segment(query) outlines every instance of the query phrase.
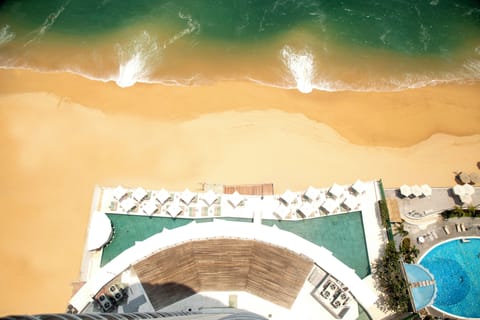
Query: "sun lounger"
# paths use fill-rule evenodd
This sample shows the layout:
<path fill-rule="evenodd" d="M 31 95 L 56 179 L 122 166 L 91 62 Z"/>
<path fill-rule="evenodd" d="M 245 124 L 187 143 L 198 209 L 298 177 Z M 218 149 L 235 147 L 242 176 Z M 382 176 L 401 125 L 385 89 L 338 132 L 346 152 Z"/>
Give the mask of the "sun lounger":
<path fill-rule="evenodd" d="M 444 230 L 447 236 L 448 234 L 449 236 L 450 232 L 447 226 L 443 226 L 443 230 Z"/>
<path fill-rule="evenodd" d="M 463 223 L 462 222 L 461 227 L 462 231 L 465 232 L 467 231 L 467 229 Z"/>
<path fill-rule="evenodd" d="M 457 232 L 461 232 L 461 230 L 459 224 L 455 224 L 456 230 Z"/>

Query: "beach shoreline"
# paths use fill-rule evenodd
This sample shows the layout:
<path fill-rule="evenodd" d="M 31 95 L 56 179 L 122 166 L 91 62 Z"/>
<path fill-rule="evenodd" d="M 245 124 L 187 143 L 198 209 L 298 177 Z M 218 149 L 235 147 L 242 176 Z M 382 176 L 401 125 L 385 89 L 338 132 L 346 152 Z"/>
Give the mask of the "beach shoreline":
<path fill-rule="evenodd" d="M 480 84 L 448 85 L 388 93 L 316 92 L 306 95 L 293 90 L 272 88 L 246 82 L 231 81 L 196 87 L 181 87 L 141 84 L 122 89 L 112 82 L 104 83 L 65 73 L 50 74 L 14 69 L 0 71 L 0 140 L 3 145 L 1 191 L 0 199 L 4 205 L 0 255 L 3 262 L 0 280 L 7 286 L 16 289 L 3 292 L 0 314 L 63 312 L 71 293 L 70 282 L 76 280 L 79 272 L 94 185 L 176 189 L 199 188 L 200 182 L 232 184 L 255 183 L 274 183 L 276 192 L 281 193 L 286 189 L 303 190 L 310 186 L 327 187 L 333 183 L 347 184 L 359 179 L 366 180 L 383 179 L 385 187 L 396 187 L 403 183 L 448 186 L 454 185 L 454 171 L 474 172 L 480 156 L 480 109 L 478 103 Z"/>

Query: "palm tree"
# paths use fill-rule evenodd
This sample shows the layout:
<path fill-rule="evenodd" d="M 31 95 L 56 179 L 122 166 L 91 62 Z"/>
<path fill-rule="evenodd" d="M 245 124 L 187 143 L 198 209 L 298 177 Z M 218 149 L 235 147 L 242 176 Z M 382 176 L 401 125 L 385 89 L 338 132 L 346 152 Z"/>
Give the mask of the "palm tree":
<path fill-rule="evenodd" d="M 403 237 L 407 236 L 408 235 L 408 231 L 406 231 L 404 226 L 404 222 L 402 219 L 402 222 L 400 224 L 396 225 L 396 231 L 395 235 L 398 234 L 399 234 Z"/>

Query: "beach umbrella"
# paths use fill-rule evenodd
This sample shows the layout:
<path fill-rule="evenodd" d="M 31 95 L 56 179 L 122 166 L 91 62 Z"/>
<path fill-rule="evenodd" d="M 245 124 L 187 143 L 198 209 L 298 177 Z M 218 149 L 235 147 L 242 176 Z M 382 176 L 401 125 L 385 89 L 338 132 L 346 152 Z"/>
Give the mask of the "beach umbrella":
<path fill-rule="evenodd" d="M 148 215 L 152 215 L 158 210 L 157 206 L 155 202 L 149 201 L 143 207 L 143 211 Z"/>
<path fill-rule="evenodd" d="M 420 197 L 423 193 L 421 187 L 418 185 L 413 185 L 411 188 L 411 190 L 412 194 L 416 197 Z"/>
<path fill-rule="evenodd" d="M 328 198 L 321 206 L 326 212 L 331 213 L 335 211 L 338 207 L 338 205 L 336 201 L 330 198 Z"/>
<path fill-rule="evenodd" d="M 209 206 L 213 204 L 218 198 L 217 194 L 211 190 L 208 190 L 207 192 L 201 195 L 201 199 L 206 202 L 207 205 Z"/>
<path fill-rule="evenodd" d="M 400 187 L 400 193 L 405 197 L 409 197 L 412 193 L 411 187 L 405 184 Z"/>
<path fill-rule="evenodd" d="M 174 203 L 172 205 L 167 208 L 167 212 L 173 217 L 175 217 L 179 215 L 183 210 L 178 204 Z"/>
<path fill-rule="evenodd" d="M 134 199 L 139 202 L 143 200 L 147 195 L 147 193 L 143 188 L 139 187 L 140 188 L 135 189 L 132 195 L 133 199 Z"/>
<path fill-rule="evenodd" d="M 463 186 L 465 195 L 470 195 L 470 196 L 474 194 L 475 193 L 475 189 L 472 185 L 468 184 L 464 185 Z"/>
<path fill-rule="evenodd" d="M 312 201 L 316 200 L 319 196 L 321 191 L 311 186 L 310 185 L 304 194 L 304 196 Z"/>
<path fill-rule="evenodd" d="M 171 195 L 170 194 L 167 190 L 163 189 L 162 189 L 156 194 L 156 199 L 163 205 L 169 198 L 170 200 Z"/>
<path fill-rule="evenodd" d="M 96 250 L 102 247 L 111 240 L 113 233 L 112 225 L 110 220 L 106 214 L 98 212 L 94 212 L 91 217 L 91 221 L 89 226 L 87 242 L 87 250 L 90 251 Z"/>
<path fill-rule="evenodd" d="M 127 193 L 127 190 L 126 190 L 120 185 L 114 189 L 113 194 L 114 198 L 118 200 L 122 199 Z"/>
<path fill-rule="evenodd" d="M 431 196 L 432 194 L 432 188 L 427 184 L 423 184 L 421 187 L 422 192 L 424 196 Z"/>
<path fill-rule="evenodd" d="M 296 194 L 288 189 L 280 196 L 280 199 L 284 201 L 287 205 L 290 205 L 296 198 Z"/>
<path fill-rule="evenodd" d="M 465 194 L 465 190 L 463 185 L 458 185 L 458 184 L 456 185 L 452 188 L 455 195 L 460 196 L 464 195 Z"/>
<path fill-rule="evenodd" d="M 365 192 L 365 183 L 360 180 L 357 180 L 351 187 L 354 192 L 358 194 L 363 194 L 361 193 Z"/>
<path fill-rule="evenodd" d="M 283 219 L 288 215 L 286 214 L 290 213 L 290 209 L 285 206 L 286 205 L 281 204 L 274 210 L 274 214 L 275 214 L 282 219 Z"/>
<path fill-rule="evenodd" d="M 460 181 L 464 184 L 466 184 L 470 183 L 470 179 L 469 175 L 463 172 L 462 172 L 457 176 Z"/>
<path fill-rule="evenodd" d="M 309 216 L 314 210 L 314 209 L 310 203 L 304 202 L 300 207 L 298 210 L 299 212 L 305 216 Z"/>
<path fill-rule="evenodd" d="M 345 207 L 350 210 L 354 210 L 358 205 L 359 203 L 357 198 L 349 195 L 346 198 L 342 204 Z"/>
<path fill-rule="evenodd" d="M 181 195 L 180 200 L 184 202 L 187 205 L 189 205 L 192 200 L 194 199 L 195 195 L 195 193 L 191 192 L 188 188 L 186 189 L 185 189 Z"/>
<path fill-rule="evenodd" d="M 329 189 L 328 193 L 334 197 L 334 198 L 338 198 L 343 195 L 344 191 L 343 187 L 335 183 L 334 183 L 330 189 Z"/>
<path fill-rule="evenodd" d="M 133 199 L 129 198 L 128 198 L 124 200 L 120 203 L 121 208 L 126 212 L 128 212 L 135 208 L 137 204 L 136 203 Z"/>
<path fill-rule="evenodd" d="M 244 199 L 238 192 L 239 191 L 235 191 L 231 196 L 230 194 L 228 201 L 234 208 L 238 206 Z"/>
<path fill-rule="evenodd" d="M 475 184 L 480 183 L 480 175 L 478 173 L 474 172 L 469 175 L 470 181 L 471 183 Z"/>
<path fill-rule="evenodd" d="M 470 204 L 472 202 L 472 198 L 471 195 L 463 194 L 465 195 L 460 195 L 460 201 L 464 204 Z"/>

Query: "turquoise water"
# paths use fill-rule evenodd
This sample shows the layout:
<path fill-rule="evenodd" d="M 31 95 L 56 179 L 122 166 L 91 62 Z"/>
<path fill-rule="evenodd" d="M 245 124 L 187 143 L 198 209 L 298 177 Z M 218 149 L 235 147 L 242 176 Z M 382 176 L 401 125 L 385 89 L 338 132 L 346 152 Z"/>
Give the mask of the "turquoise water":
<path fill-rule="evenodd" d="M 296 221 L 279 220 L 263 220 L 262 223 L 269 226 L 275 225 L 279 228 L 296 234 L 303 238 L 332 251 L 333 255 L 355 271 L 360 278 L 364 278 L 370 274 L 370 267 L 364 233 L 361 212 L 350 213 Z"/>
<path fill-rule="evenodd" d="M 434 285 L 430 285 L 428 286 L 424 286 L 412 288 L 411 290 L 416 308 L 418 310 L 420 310 L 431 303 L 436 294 L 436 289 Z M 433 280 L 433 277 L 423 266 L 419 265 L 407 264 L 405 263 L 403 264 L 409 283 L 414 283 L 424 281 Z"/>
<path fill-rule="evenodd" d="M 463 243 L 459 240 L 454 240 L 446 242 L 434 248 L 425 256 L 421 259 L 420 264 L 427 268 L 433 275 L 435 279 L 437 287 L 437 296 L 433 305 L 439 309 L 452 314 L 468 318 L 480 318 L 480 305 L 479 301 L 480 293 L 480 279 L 478 271 L 480 270 L 480 239 L 470 239 L 469 243 Z"/>
<path fill-rule="evenodd" d="M 131 86 L 138 82 L 156 82 L 170 84 L 192 84 L 225 79 L 247 79 L 264 84 L 298 89 L 304 92 L 315 90 L 396 90 L 453 81 L 477 81 L 480 77 L 480 2 L 471 0 L 440 0 L 354 1 L 301 0 L 291 1 L 216 0 L 205 1 L 191 0 L 47 0 L 7 0 L 0 2 L 0 66 L 74 72 L 96 80 L 114 81 L 121 87 Z"/>
<path fill-rule="evenodd" d="M 404 264 L 404 268 L 407 275 L 408 281 L 410 283 L 421 282 L 419 281 L 433 280 L 431 275 L 421 266 L 409 264 Z"/>
<path fill-rule="evenodd" d="M 263 220 L 263 224 L 270 226 L 275 224 L 281 229 L 289 231 L 318 245 L 323 246 L 332 251 L 334 255 L 344 263 L 354 269 L 359 276 L 363 278 L 370 274 L 370 268 L 365 240 L 363 233 L 363 226 L 360 212 L 351 213 L 319 218 L 296 221 Z M 162 232 L 164 228 L 171 229 L 183 226 L 193 221 L 192 219 L 180 218 L 135 216 L 120 214 L 107 214 L 111 221 L 114 228 L 114 237 L 110 244 L 103 249 L 101 264 L 103 266 L 125 250 L 134 245 L 136 241 L 142 241 L 155 234 Z M 223 217 L 219 219 L 230 221 L 253 222 L 252 219 Z M 197 223 L 212 222 L 214 218 L 195 219 Z"/>

